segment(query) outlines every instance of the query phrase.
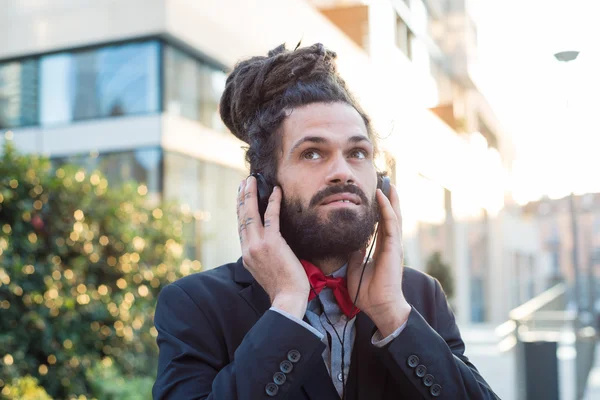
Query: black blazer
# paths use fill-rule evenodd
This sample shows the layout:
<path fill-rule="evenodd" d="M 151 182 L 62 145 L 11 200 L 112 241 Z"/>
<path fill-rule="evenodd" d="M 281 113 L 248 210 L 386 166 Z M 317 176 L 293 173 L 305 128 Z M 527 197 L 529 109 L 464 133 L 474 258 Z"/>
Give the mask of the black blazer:
<path fill-rule="evenodd" d="M 157 378 L 153 388 L 153 399 L 216 399 L 221 400 L 250 399 L 269 399 L 318 400 L 339 399 L 322 357 L 325 346 L 317 336 L 301 325 L 269 309 L 270 303 L 267 294 L 244 267 L 241 260 L 183 278 L 165 287 L 160 293 L 155 315 L 155 325 L 158 331 L 157 343 L 160 349 Z M 347 400 L 412 399 L 499 399 L 464 354 L 465 346 L 439 283 L 428 275 L 407 267 L 404 271 L 403 288 L 405 297 L 413 308 L 406 326 L 399 336 L 382 348 L 373 347 L 371 340 L 376 328 L 371 320 L 362 312 L 357 315 L 355 340 L 346 392 Z M 274 374 L 283 370 L 285 381 L 281 384 L 281 373 L 276 379 L 281 385 L 274 384 Z"/>

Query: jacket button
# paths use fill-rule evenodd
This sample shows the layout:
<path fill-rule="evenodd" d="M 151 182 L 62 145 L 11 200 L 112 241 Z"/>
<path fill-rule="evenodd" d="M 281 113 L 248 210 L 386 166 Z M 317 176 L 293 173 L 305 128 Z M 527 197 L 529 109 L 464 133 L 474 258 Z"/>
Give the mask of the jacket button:
<path fill-rule="evenodd" d="M 418 365 L 420 360 L 419 359 L 416 355 L 411 355 L 408 359 L 408 363 L 409 367 L 414 368 Z"/>
<path fill-rule="evenodd" d="M 265 388 L 266 393 L 267 395 L 272 397 L 276 395 L 278 392 L 279 388 L 276 384 L 272 383 L 268 383 Z"/>
<path fill-rule="evenodd" d="M 436 385 L 431 386 L 430 391 L 431 395 L 435 397 L 436 397 L 440 396 L 442 387 L 438 384 L 434 384 Z"/>
<path fill-rule="evenodd" d="M 434 381 L 434 377 L 430 374 L 428 374 L 423 378 L 423 382 L 426 387 L 430 387 L 432 386 Z"/>
<path fill-rule="evenodd" d="M 285 360 L 280 363 L 280 371 L 286 374 L 290 373 L 293 369 L 293 365 L 290 361 L 286 360 Z"/>
<path fill-rule="evenodd" d="M 296 363 L 300 360 L 301 356 L 299 351 L 295 350 L 290 350 L 288 353 L 287 357 L 289 361 L 293 362 L 291 363 Z"/>
<path fill-rule="evenodd" d="M 286 376 L 284 373 L 280 372 L 276 372 L 273 377 L 273 379 L 274 383 L 280 386 L 284 384 L 286 380 Z"/>
<path fill-rule="evenodd" d="M 423 365 L 419 365 L 415 370 L 416 375 L 420 378 L 424 377 L 427 371 L 427 368 Z"/>

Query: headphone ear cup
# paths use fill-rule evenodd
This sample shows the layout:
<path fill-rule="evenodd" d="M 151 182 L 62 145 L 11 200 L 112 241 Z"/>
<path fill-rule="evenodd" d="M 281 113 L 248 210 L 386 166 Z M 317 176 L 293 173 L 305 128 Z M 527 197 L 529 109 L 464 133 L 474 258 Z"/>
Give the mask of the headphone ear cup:
<path fill-rule="evenodd" d="M 257 196 L 259 213 L 262 221 L 264 225 L 264 216 L 268 205 L 268 201 L 270 196 L 272 192 L 272 187 L 267 181 L 262 174 L 258 173 L 252 173 L 251 175 L 255 177 L 257 181 Z"/>
<path fill-rule="evenodd" d="M 383 176 L 382 179 L 381 189 L 385 196 L 389 199 L 391 185 L 391 181 L 389 177 L 387 176 Z"/>
<path fill-rule="evenodd" d="M 383 175 L 378 173 L 378 175 L 377 182 L 378 180 L 377 188 L 381 189 L 385 196 L 389 198 L 391 183 L 389 176 Z"/>

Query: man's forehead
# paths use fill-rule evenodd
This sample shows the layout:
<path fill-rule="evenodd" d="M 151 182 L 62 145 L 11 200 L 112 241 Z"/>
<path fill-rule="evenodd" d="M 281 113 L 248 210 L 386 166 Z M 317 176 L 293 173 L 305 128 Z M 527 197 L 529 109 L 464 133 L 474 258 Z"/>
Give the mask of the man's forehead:
<path fill-rule="evenodd" d="M 365 122 L 357 111 L 350 105 L 343 103 L 315 103 L 295 109 L 289 112 L 283 123 L 284 142 L 291 146 L 296 142 L 300 140 L 304 141 L 308 138 L 314 138 L 318 141 L 316 138 L 323 138 L 322 142 L 329 141 L 350 141 L 369 140 Z"/>

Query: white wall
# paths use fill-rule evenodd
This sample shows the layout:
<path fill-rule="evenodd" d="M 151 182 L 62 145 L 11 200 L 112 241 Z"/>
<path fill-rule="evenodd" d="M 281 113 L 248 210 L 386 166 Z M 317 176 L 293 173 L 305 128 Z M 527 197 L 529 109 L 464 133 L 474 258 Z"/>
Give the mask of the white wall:
<path fill-rule="evenodd" d="M 77 122 L 53 127 L 40 127 L 13 129 L 14 143 L 21 151 L 41 153 L 50 157 L 87 153 L 95 151 L 100 152 L 107 152 L 123 150 L 129 150 L 140 147 L 160 146 L 161 140 L 161 115 L 148 115 L 146 116 L 138 116 L 111 118 Z M 3 135 L 0 139 L 0 144 L 4 139 Z"/>
<path fill-rule="evenodd" d="M 246 172 L 248 169 L 245 164 L 243 146 L 247 145 L 230 134 L 217 132 L 207 128 L 196 122 L 177 116 L 164 115 L 162 119 L 162 129 L 163 133 L 161 143 L 163 148 L 181 153 L 210 162 L 233 168 Z"/>
<path fill-rule="evenodd" d="M 98 43 L 153 34 L 164 31 L 165 0 L 2 0 L 0 7 L 0 59 Z"/>

